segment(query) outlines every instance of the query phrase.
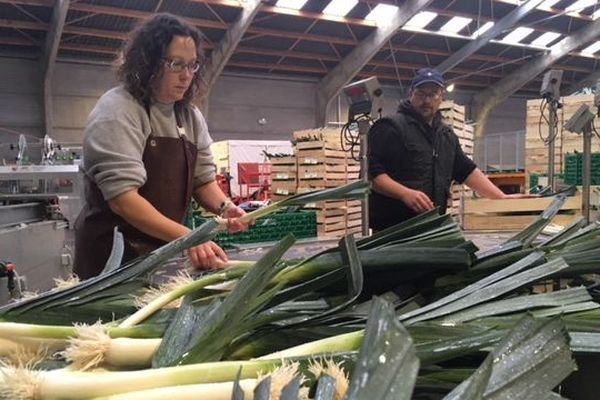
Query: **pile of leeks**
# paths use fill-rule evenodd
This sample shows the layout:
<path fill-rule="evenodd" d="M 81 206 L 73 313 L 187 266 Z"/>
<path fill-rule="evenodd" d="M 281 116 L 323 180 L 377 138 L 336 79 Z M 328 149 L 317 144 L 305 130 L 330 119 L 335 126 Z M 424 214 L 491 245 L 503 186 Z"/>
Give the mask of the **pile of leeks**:
<path fill-rule="evenodd" d="M 535 239 L 565 200 L 559 198 L 535 223 L 499 247 L 482 253 L 465 238 L 450 217 L 427 213 L 365 239 L 343 238 L 338 246 L 303 260 L 286 260 L 284 254 L 294 242 L 293 236 L 284 238 L 253 265 L 240 265 L 202 276 L 163 295 L 137 312 L 133 301 L 145 291 L 159 267 L 185 248 L 211 238 L 219 224 L 210 220 L 191 235 L 118 269 L 109 265 L 103 275 L 67 289 L 58 290 L 0 308 L 0 357 L 6 357 L 0 373 L 0 399 L 194 399 L 365 399 L 405 399 L 435 396 L 448 399 L 561 398 L 550 391 L 575 369 L 571 351 L 600 352 L 600 322 L 595 285 L 571 287 L 549 293 L 534 293 L 538 283 L 568 277 L 587 284 L 580 276 L 600 270 L 600 230 L 597 225 L 574 224 L 547 241 L 533 245 Z M 356 196 L 365 188 L 352 187 L 323 196 Z M 324 198 L 312 193 L 310 198 L 295 198 L 298 203 Z M 181 301 L 176 308 L 168 308 L 178 297 Z"/>

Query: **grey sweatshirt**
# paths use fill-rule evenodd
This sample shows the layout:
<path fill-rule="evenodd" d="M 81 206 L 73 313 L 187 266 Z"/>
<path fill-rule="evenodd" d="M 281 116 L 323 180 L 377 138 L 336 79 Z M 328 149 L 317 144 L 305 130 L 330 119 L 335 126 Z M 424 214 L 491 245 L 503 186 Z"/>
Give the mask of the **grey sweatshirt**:
<path fill-rule="evenodd" d="M 156 136 L 179 138 L 176 126 L 176 121 L 173 104 L 155 103 L 151 105 L 149 119 L 144 107 L 127 92 L 123 87 L 119 86 L 108 91 L 100 98 L 88 118 L 84 136 L 83 157 L 83 171 L 90 179 L 97 184 L 103 195 L 105 200 L 109 200 L 125 192 L 141 187 L 146 181 L 146 172 L 142 160 L 147 139 L 151 132 Z M 198 152 L 194 178 L 194 189 L 215 179 L 215 165 L 209 148 L 212 142 L 205 119 L 196 107 L 189 107 L 183 112 L 182 119 L 187 139 L 196 145 Z"/>

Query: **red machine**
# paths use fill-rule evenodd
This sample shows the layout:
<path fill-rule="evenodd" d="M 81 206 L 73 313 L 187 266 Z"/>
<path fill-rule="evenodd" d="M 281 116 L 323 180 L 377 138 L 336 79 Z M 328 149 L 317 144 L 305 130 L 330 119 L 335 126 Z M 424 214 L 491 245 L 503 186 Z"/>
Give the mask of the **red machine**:
<path fill-rule="evenodd" d="M 267 200 L 270 198 L 271 176 L 271 163 L 238 163 L 238 180 L 240 197 L 239 202 L 254 200 Z"/>

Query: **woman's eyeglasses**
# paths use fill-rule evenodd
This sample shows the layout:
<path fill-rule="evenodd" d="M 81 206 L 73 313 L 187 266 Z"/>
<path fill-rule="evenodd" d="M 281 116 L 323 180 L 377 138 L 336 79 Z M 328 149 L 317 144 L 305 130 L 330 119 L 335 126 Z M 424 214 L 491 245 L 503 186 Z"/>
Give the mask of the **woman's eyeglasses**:
<path fill-rule="evenodd" d="M 200 66 L 200 62 L 196 61 L 191 62 L 187 63 L 181 60 L 176 60 L 165 58 L 164 61 L 167 68 L 172 71 L 178 73 L 182 72 L 186 69 L 191 72 L 195 73 L 199 70 Z"/>

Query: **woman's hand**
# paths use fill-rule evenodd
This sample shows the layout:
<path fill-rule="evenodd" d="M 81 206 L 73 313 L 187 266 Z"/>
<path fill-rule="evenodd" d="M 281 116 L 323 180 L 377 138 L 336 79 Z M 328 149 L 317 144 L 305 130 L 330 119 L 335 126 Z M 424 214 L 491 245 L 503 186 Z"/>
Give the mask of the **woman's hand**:
<path fill-rule="evenodd" d="M 239 219 L 245 215 L 246 215 L 246 212 L 240 208 L 236 206 L 231 206 L 224 211 L 222 215 L 227 221 L 227 228 L 229 232 L 233 233 L 237 232 L 246 231 L 250 226 L 254 224 L 254 221 L 249 221 L 247 224 Z"/>
<path fill-rule="evenodd" d="M 226 253 L 215 243 L 211 241 L 192 247 L 187 250 L 188 257 L 195 268 L 204 270 L 206 269 L 223 268 L 226 266 L 228 259 Z"/>

